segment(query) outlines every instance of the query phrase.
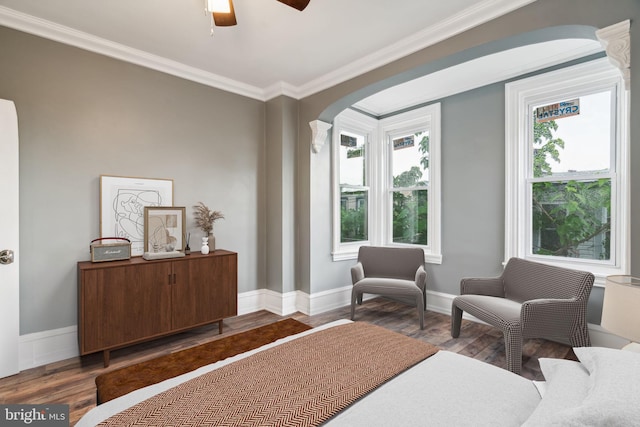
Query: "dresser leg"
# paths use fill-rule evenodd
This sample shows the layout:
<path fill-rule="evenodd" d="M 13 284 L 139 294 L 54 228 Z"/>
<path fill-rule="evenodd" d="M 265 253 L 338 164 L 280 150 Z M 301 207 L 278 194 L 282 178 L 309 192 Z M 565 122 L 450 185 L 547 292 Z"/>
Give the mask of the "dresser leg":
<path fill-rule="evenodd" d="M 103 353 L 103 360 L 104 366 L 105 368 L 109 366 L 110 362 L 110 350 L 104 350 Z"/>
<path fill-rule="evenodd" d="M 222 334 L 223 332 L 223 320 L 221 320 L 218 322 L 219 330 L 219 334 Z"/>

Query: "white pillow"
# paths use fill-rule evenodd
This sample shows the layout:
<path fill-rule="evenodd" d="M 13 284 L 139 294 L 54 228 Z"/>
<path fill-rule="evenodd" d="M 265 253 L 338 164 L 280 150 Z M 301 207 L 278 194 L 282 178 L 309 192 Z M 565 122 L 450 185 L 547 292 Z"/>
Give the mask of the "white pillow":
<path fill-rule="evenodd" d="M 586 397 L 589 389 L 589 372 L 578 362 L 560 359 L 539 358 L 539 362 L 546 384 L 544 396 L 534 411 L 523 425 L 522 427 L 547 426 L 553 423 L 557 416 L 568 408 L 578 407 Z"/>
<path fill-rule="evenodd" d="M 582 347 L 573 349 L 579 359 L 590 374 L 588 395 L 579 407 L 571 408 L 564 411 L 549 425 L 574 426 L 630 426 L 640 424 L 640 354 L 631 352 L 606 348 L 592 347 Z"/>

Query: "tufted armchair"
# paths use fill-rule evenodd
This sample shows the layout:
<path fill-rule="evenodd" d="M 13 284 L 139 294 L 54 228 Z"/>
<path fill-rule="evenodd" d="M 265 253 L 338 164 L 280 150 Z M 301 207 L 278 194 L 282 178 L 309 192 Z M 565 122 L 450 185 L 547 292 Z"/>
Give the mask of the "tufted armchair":
<path fill-rule="evenodd" d="M 410 301 L 416 305 L 420 323 L 420 328 L 424 329 L 424 311 L 426 307 L 426 282 L 427 276 L 424 266 L 424 251 L 419 248 L 400 248 L 364 246 L 359 248 L 358 261 L 351 269 L 352 280 L 351 319 L 355 318 L 355 304 L 362 304 L 362 297 L 364 293 L 375 294 Z"/>
<path fill-rule="evenodd" d="M 455 339 L 459 336 L 463 311 L 502 330 L 504 335 L 507 364 L 507 370 L 520 374 L 522 365 L 522 345 L 524 339 L 541 338 L 565 342 L 575 347 L 590 346 L 590 340 L 586 318 L 586 306 L 594 281 L 594 275 L 588 272 L 568 269 L 529 261 L 517 258 L 510 258 L 501 276 L 494 278 L 465 278 L 461 280 L 460 295 L 452 301 L 451 334 Z"/>

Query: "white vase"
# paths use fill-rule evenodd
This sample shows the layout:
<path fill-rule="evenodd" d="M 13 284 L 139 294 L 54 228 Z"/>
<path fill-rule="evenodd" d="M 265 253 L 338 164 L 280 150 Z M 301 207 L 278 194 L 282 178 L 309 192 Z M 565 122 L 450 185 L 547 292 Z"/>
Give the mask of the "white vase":
<path fill-rule="evenodd" d="M 205 255 L 209 253 L 210 251 L 210 249 L 208 245 L 208 237 L 203 237 L 202 240 L 201 253 Z"/>

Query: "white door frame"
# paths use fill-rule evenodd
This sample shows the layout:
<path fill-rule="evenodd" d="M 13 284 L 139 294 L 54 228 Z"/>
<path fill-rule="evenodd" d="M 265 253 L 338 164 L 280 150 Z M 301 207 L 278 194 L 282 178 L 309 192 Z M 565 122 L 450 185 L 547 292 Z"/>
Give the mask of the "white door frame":
<path fill-rule="evenodd" d="M 0 100 L 0 250 L 13 250 L 13 262 L 6 264 L 2 263 L 3 258 L 7 262 L 9 256 L 0 252 L 0 379 L 19 372 L 19 232 L 19 158 L 18 125 L 16 109 L 13 101 Z"/>

